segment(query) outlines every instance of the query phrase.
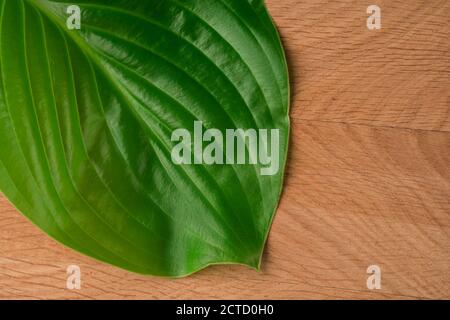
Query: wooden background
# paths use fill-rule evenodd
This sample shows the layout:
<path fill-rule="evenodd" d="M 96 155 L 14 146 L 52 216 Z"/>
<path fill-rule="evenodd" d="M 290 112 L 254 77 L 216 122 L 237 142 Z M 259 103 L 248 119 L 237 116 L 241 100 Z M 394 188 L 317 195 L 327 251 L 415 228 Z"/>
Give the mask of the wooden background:
<path fill-rule="evenodd" d="M 292 82 L 292 117 L 293 131 L 285 190 L 270 236 L 261 273 L 238 266 L 215 266 L 186 279 L 168 280 L 135 275 L 94 261 L 61 246 L 43 234 L 0 197 L 0 298 L 110 298 L 114 299 L 175 298 L 304 298 L 343 298 L 370 299 L 450 298 L 450 0 L 373 1 L 353 0 L 267 0 L 268 7 L 280 29 L 289 60 Z M 66 267 L 71 264 L 80 265 L 82 273 L 82 290 L 66 290 Z M 366 26 L 367 7 L 372 4 L 380 5 L 382 12 L 382 31 L 369 31 Z M 367 290 L 367 266 L 380 265 L 382 272 L 382 290 Z"/>

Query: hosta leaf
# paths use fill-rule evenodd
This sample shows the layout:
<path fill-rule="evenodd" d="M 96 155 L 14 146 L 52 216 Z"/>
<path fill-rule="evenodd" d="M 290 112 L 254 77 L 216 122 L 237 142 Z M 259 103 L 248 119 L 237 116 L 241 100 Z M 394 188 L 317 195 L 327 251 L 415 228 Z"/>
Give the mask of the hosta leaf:
<path fill-rule="evenodd" d="M 289 93 L 286 63 L 278 35 L 263 2 L 258 0 L 0 0 L 0 189 L 19 210 L 52 237 L 72 248 L 97 259 L 135 272 L 163 276 L 184 276 L 212 264 L 237 263 L 259 268 L 262 251 L 281 192 L 289 131 L 288 105 Z M 173 151 L 176 144 L 172 135 L 178 129 L 186 128 L 195 137 L 194 124 L 200 125 L 201 130 L 213 129 L 225 135 L 227 129 L 253 129 L 262 136 L 261 130 L 279 129 L 279 168 L 270 174 L 261 174 L 267 163 L 250 161 L 250 143 L 246 147 L 247 162 L 180 164 L 174 162 Z M 259 141 L 258 150 L 276 153 L 268 138 Z M 193 139 L 186 155 L 196 163 L 199 154 Z M 81 28 L 76 30 L 76 12 L 71 5 L 79 6 L 81 14 Z M 213 153 L 225 152 L 225 142 Z"/>

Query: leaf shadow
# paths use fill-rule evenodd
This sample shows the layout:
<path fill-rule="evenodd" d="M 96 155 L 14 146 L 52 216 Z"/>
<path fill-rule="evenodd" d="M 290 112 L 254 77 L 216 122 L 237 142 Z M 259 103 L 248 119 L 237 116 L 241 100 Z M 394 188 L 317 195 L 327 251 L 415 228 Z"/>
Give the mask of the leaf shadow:
<path fill-rule="evenodd" d="M 280 203 L 283 198 L 286 188 L 290 181 L 291 177 L 290 173 L 293 169 L 293 150 L 294 146 L 293 141 L 293 129 L 294 125 L 292 120 L 292 116 L 294 108 L 297 107 L 294 102 L 297 101 L 298 90 L 300 77 L 298 75 L 299 68 L 294 62 L 294 56 L 293 57 L 294 48 L 288 47 L 286 38 L 283 36 L 283 32 L 279 27 L 278 29 L 284 50 L 289 74 L 290 98 L 290 107 L 289 111 L 290 125 L 290 130 L 288 144 L 288 152 L 286 162 L 286 166 L 283 179 L 283 187 L 280 196 Z M 262 256 L 261 265 L 261 272 L 264 272 L 269 261 L 269 257 L 271 253 L 270 249 L 271 245 L 270 241 L 266 241 L 265 248 Z M 276 215 L 279 210 L 279 205 L 275 214 L 274 220 L 276 219 Z M 296 47 L 294 52 L 298 55 L 299 51 Z M 269 231 L 269 238 L 270 236 L 270 229 Z"/>

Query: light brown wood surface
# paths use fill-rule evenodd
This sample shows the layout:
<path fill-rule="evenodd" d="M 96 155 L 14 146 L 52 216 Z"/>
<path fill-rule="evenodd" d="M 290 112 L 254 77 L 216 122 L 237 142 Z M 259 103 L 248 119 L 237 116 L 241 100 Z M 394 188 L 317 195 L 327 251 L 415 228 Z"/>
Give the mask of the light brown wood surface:
<path fill-rule="evenodd" d="M 100 263 L 69 250 L 50 239 L 18 213 L 5 199 L 0 197 L 0 299 L 29 298 L 35 299 L 56 298 L 168 299 L 177 298 L 197 299 L 212 298 L 333 299 L 337 298 L 372 299 L 450 298 L 450 1 L 444 0 L 376 1 L 267 0 L 267 4 L 281 33 L 289 60 L 292 84 L 292 140 L 284 193 L 269 237 L 261 274 L 241 266 L 214 266 L 185 279 L 167 280 L 136 275 Z M 82 289 L 70 291 L 66 287 L 66 267 L 73 264 L 80 265 L 82 274 Z M 372 4 L 380 5 L 382 12 L 382 30 L 371 31 L 366 27 L 367 7 Z M 381 290 L 368 290 L 366 268 L 377 264 L 381 269 Z"/>

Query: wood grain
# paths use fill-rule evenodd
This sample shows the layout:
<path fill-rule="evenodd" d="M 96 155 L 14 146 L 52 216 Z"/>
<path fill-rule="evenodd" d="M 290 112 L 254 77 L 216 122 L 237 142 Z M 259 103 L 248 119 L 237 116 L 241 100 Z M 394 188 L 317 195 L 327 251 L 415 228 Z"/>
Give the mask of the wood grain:
<path fill-rule="evenodd" d="M 291 112 L 293 125 L 291 148 L 284 193 L 268 242 L 261 273 L 237 266 L 215 266 L 186 279 L 166 280 L 136 275 L 102 264 L 63 247 L 47 237 L 17 212 L 4 198 L 0 198 L 0 299 L 24 298 L 39 299 L 57 298 L 98 299 L 238 298 L 377 299 L 450 298 L 450 39 L 450 4 L 447 0 L 377 1 L 382 10 L 382 30 L 370 32 L 366 27 L 366 8 L 373 3 L 369 1 L 266 0 L 281 33 L 289 60 L 293 92 Z M 80 265 L 82 272 L 82 289 L 70 291 L 66 287 L 66 267 L 71 264 Z M 370 290 L 366 288 L 367 266 L 377 264 L 382 269 L 382 290 Z"/>

